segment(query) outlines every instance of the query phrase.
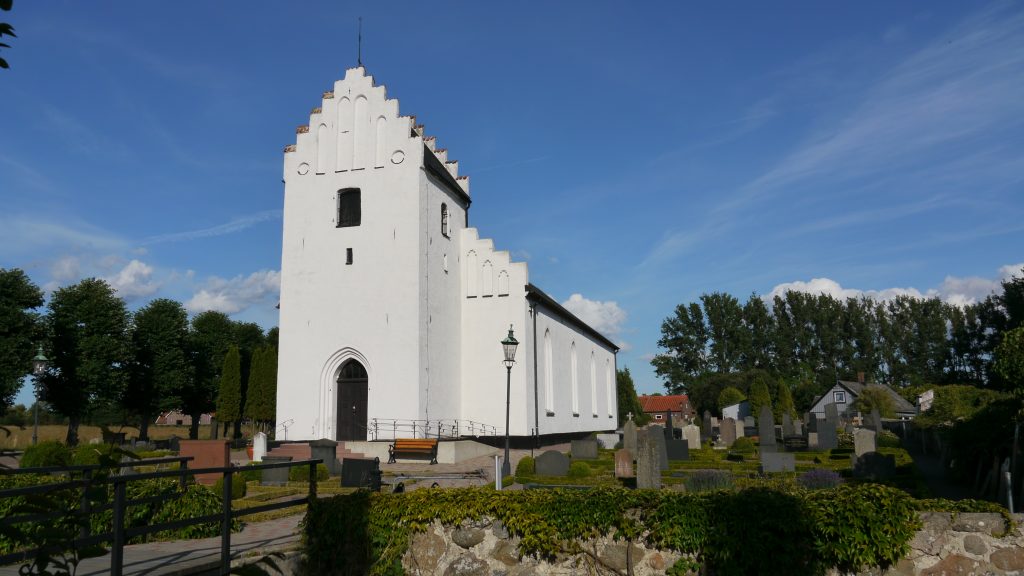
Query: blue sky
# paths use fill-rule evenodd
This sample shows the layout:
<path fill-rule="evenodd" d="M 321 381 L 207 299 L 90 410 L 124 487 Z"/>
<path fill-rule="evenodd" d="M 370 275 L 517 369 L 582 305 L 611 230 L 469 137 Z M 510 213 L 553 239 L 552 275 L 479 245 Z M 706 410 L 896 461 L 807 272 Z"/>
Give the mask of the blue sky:
<path fill-rule="evenodd" d="M 741 297 L 791 288 L 884 298 L 899 293 L 934 295 L 959 303 L 983 298 L 1024 261 L 1024 5 L 1011 2 L 488 3 L 466 2 L 30 2 L 19 0 L 5 17 L 19 34 L 2 53 L 13 68 L 0 73 L 0 267 L 20 267 L 48 291 L 91 275 L 107 278 L 134 308 L 159 295 L 179 299 L 194 312 L 215 308 L 268 327 L 276 325 L 282 194 L 282 151 L 324 92 L 356 62 L 356 20 L 364 17 L 363 61 L 369 73 L 446 148 L 472 182 L 471 224 L 529 265 L 531 280 L 623 345 L 618 365 L 630 367 L 641 393 L 663 389 L 649 366 L 663 320 L 676 305 L 717 290 Z"/>

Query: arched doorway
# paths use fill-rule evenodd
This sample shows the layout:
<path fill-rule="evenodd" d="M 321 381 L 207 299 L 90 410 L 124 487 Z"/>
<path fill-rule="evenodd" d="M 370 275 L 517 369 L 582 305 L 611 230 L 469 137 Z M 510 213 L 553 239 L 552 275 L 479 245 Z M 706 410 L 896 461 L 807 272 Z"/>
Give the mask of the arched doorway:
<path fill-rule="evenodd" d="M 367 412 L 368 376 L 365 367 L 355 359 L 350 359 L 342 365 L 337 378 L 338 394 L 336 440 L 367 440 Z"/>

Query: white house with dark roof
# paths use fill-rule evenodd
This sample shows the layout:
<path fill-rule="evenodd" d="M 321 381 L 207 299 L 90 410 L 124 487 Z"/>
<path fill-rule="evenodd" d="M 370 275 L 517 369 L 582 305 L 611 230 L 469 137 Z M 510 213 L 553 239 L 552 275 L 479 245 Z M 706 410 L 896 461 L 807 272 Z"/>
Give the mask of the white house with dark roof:
<path fill-rule="evenodd" d="M 311 112 L 308 125 L 299 126 L 295 144 L 285 148 L 277 419 L 279 440 L 317 439 L 360 440 L 442 433 L 446 435 L 504 434 L 506 379 L 501 343 L 511 327 L 520 343 L 511 373 L 510 435 L 517 436 L 561 434 L 613 430 L 617 422 L 615 384 L 617 346 L 529 282 L 527 263 L 517 262 L 470 226 L 469 178 L 459 175 L 459 166 L 411 116 L 400 116 L 398 104 L 360 68 L 349 69 Z"/>
<path fill-rule="evenodd" d="M 839 417 L 856 412 L 852 405 L 866 387 L 875 386 L 884 390 L 892 400 L 897 418 L 901 420 L 908 420 L 913 418 L 918 412 L 916 407 L 887 385 L 875 383 L 866 383 L 862 381 L 848 381 L 838 380 L 830 390 L 815 400 L 810 411 L 819 419 L 825 419 L 825 405 L 835 403 Z"/>

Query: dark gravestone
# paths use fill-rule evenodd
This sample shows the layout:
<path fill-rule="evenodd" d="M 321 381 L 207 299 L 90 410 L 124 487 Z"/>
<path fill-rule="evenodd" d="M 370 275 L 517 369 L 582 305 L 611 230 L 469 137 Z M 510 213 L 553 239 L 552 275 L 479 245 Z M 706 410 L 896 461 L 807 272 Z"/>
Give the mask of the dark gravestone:
<path fill-rule="evenodd" d="M 773 452 L 777 450 L 775 431 L 774 418 L 770 408 L 766 405 L 761 408 L 758 421 L 760 448 L 762 452 Z"/>
<path fill-rule="evenodd" d="M 637 428 L 635 424 L 632 420 L 628 420 L 623 426 L 623 448 L 630 451 L 631 453 L 635 454 L 637 449 Z"/>
<path fill-rule="evenodd" d="M 727 448 L 732 446 L 736 439 L 736 423 L 734 419 L 730 418 L 724 418 L 720 424 L 720 439 L 722 444 Z"/>
<path fill-rule="evenodd" d="M 281 467 L 279 468 L 265 469 L 261 470 L 261 485 L 268 486 L 285 486 L 288 481 L 290 467 Z M 262 464 L 272 464 L 292 461 L 292 456 L 268 456 L 263 457 Z"/>
<path fill-rule="evenodd" d="M 598 448 L 597 441 L 591 438 L 580 440 L 575 440 L 571 442 L 571 455 L 574 460 L 581 460 L 585 459 L 590 460 L 594 460 L 598 458 Z"/>
<path fill-rule="evenodd" d="M 838 410 L 834 403 L 830 403 L 825 405 L 825 420 L 818 423 L 818 441 L 819 449 L 824 450 L 830 450 L 838 447 L 838 436 L 837 431 L 840 425 L 839 421 Z"/>
<path fill-rule="evenodd" d="M 635 476 L 633 468 L 633 456 L 631 452 L 625 449 L 616 450 L 614 459 L 615 463 L 615 474 L 616 478 L 632 478 Z"/>
<path fill-rule="evenodd" d="M 216 418 L 211 418 L 209 426 L 210 430 L 209 439 L 219 439 L 219 428 L 218 423 Z"/>
<path fill-rule="evenodd" d="M 711 412 L 706 410 L 703 416 L 701 432 L 701 442 L 704 443 L 711 439 L 713 434 L 713 426 Z"/>
<path fill-rule="evenodd" d="M 341 465 L 337 457 L 337 442 L 329 439 L 320 439 L 309 442 L 311 453 L 311 459 L 318 459 L 322 460 L 328 470 L 330 476 L 335 476 L 340 475 L 341 469 Z"/>
<path fill-rule="evenodd" d="M 875 431 L 876 433 L 880 433 L 883 430 L 880 412 L 877 408 L 873 408 L 869 416 L 868 427 Z"/>
<path fill-rule="evenodd" d="M 653 434 L 645 430 L 639 431 L 638 436 L 637 470 L 636 474 L 637 480 L 637 488 L 644 489 L 659 489 L 661 484 L 659 448 L 657 443 L 658 439 L 664 439 L 659 430 L 655 429 Z"/>
<path fill-rule="evenodd" d="M 670 440 L 666 442 L 666 451 L 668 461 L 689 461 L 689 446 L 687 440 Z"/>
<path fill-rule="evenodd" d="M 657 450 L 658 462 L 660 470 L 668 470 L 667 440 L 666 442 L 664 428 L 660 426 L 655 425 L 646 429 L 646 433 L 651 436 Z"/>
<path fill-rule="evenodd" d="M 368 487 L 375 491 L 380 489 L 380 477 L 379 458 L 367 459 L 346 458 L 341 461 L 341 486 L 359 488 Z"/>
<path fill-rule="evenodd" d="M 815 433 L 818 431 L 818 427 L 819 421 L 816 414 L 812 413 L 805 413 L 804 421 L 807 433 Z"/>
<path fill-rule="evenodd" d="M 168 441 L 168 449 L 174 452 L 180 452 L 180 439 L 176 436 L 172 436 Z"/>
<path fill-rule="evenodd" d="M 795 455 L 791 453 L 771 452 L 768 453 L 762 452 L 760 470 L 763 473 L 790 472 L 795 471 Z"/>
<path fill-rule="evenodd" d="M 570 462 L 569 458 L 565 454 L 553 450 L 549 450 L 538 456 L 535 461 L 535 474 L 539 476 L 566 476 L 568 473 Z"/>
<path fill-rule="evenodd" d="M 782 416 L 782 429 L 784 437 L 788 436 L 792 436 L 796 434 L 793 420 L 788 412 L 784 412 Z"/>
<path fill-rule="evenodd" d="M 752 416 L 747 415 L 743 419 L 743 423 L 745 428 L 756 428 L 757 424 L 756 419 Z"/>
<path fill-rule="evenodd" d="M 887 480 L 893 478 L 896 473 L 896 464 L 894 455 L 884 455 L 877 452 L 871 452 L 858 456 L 855 454 L 851 455 L 853 467 L 853 475 L 858 478 L 877 480 Z"/>
<path fill-rule="evenodd" d="M 672 414 L 670 410 L 665 413 L 665 426 L 664 433 L 666 442 L 674 439 L 674 429 L 672 421 Z"/>

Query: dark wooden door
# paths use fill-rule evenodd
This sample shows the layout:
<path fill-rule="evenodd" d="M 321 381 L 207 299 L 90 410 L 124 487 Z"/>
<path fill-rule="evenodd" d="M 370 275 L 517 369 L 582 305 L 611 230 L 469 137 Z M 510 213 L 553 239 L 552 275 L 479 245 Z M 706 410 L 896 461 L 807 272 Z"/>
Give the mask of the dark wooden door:
<path fill-rule="evenodd" d="M 338 395 L 336 440 L 367 440 L 367 414 L 368 378 L 365 369 L 357 360 L 349 360 L 341 368 L 337 382 L 338 388 Z"/>

